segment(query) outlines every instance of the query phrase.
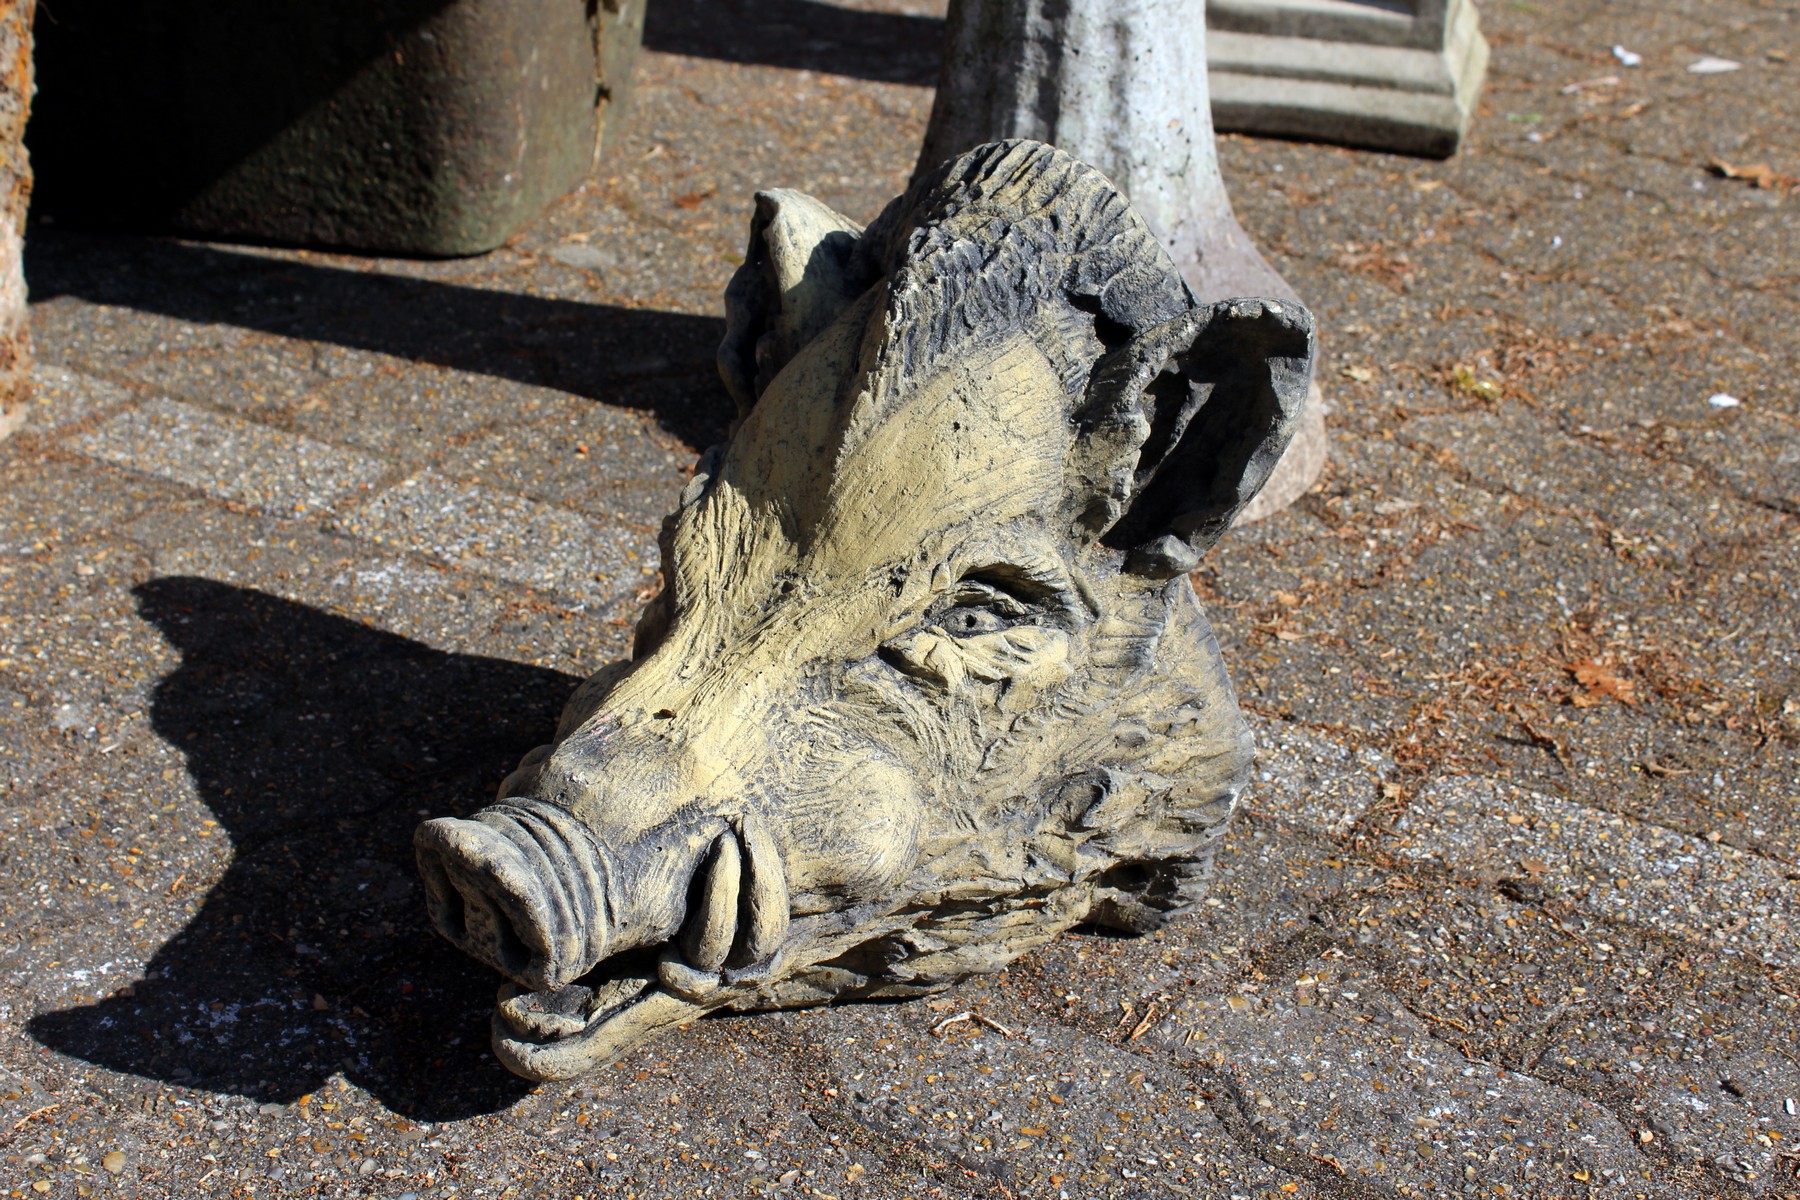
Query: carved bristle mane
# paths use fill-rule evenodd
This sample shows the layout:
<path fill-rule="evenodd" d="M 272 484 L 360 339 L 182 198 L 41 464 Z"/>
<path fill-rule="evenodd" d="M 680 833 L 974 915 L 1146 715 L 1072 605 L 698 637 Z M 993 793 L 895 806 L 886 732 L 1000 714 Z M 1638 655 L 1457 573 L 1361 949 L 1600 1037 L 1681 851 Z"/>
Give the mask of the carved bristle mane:
<path fill-rule="evenodd" d="M 857 242 L 854 268 L 867 279 L 888 278 L 886 325 L 890 335 L 874 371 L 876 379 L 917 379 L 933 361 L 952 356 L 967 342 L 1035 322 L 1050 324 L 1043 342 L 1070 398 L 1080 395 L 1098 354 L 1194 307 L 1195 301 L 1165 250 L 1115 187 L 1096 170 L 1055 148 L 1037 142 L 1009 141 L 982 146 L 925 175 L 881 213 Z"/>

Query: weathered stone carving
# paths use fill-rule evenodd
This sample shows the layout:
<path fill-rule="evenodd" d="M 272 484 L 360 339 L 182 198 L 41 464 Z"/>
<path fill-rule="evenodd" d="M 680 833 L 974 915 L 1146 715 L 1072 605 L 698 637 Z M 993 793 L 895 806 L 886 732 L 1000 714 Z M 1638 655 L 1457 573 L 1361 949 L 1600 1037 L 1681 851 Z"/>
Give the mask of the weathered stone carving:
<path fill-rule="evenodd" d="M 1312 318 L 1291 301 L 1241 300 L 1201 307 L 1138 216 L 1100 173 L 1039 142 L 983 145 L 920 179 L 865 230 L 798 192 L 758 194 L 747 260 L 729 286 L 721 371 L 742 415 L 729 443 L 706 453 L 662 534 L 664 589 L 639 622 L 633 660 L 604 669 L 576 690 L 550 744 L 532 751 L 473 820 L 428 820 L 415 839 L 432 915 L 448 940 L 510 977 L 493 1023 L 496 1054 L 513 1070 L 536 1079 L 568 1077 L 612 1059 L 655 1032 L 711 1012 L 922 994 L 1000 966 L 1082 920 L 1144 932 L 1198 898 L 1253 754 L 1215 641 L 1185 576 L 1267 477 L 1297 422 L 1311 371 Z"/>

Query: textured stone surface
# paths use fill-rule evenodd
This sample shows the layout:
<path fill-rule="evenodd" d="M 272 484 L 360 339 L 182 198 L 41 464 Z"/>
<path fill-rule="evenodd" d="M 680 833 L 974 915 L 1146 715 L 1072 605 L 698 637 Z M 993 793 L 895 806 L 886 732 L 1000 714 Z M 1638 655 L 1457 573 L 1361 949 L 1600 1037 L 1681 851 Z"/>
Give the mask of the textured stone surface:
<path fill-rule="evenodd" d="M 192 404 L 156 398 L 116 416 L 75 440 L 74 445 L 92 456 L 185 484 L 220 499 L 242 503 L 270 514 L 294 515 L 327 509 L 378 480 L 386 468 L 379 460 L 308 438 L 293 436 Z"/>
<path fill-rule="evenodd" d="M 1158 1042 L 1196 1061 L 1220 1092 L 1217 1103 L 1280 1163 L 1323 1182 L 1330 1178 L 1365 1180 L 1381 1194 L 1420 1197 L 1460 1192 L 1472 1184 L 1478 1193 L 1509 1195 L 1551 1194 L 1577 1184 L 1621 1185 L 1626 1194 L 1676 1195 L 1656 1185 L 1629 1130 L 1599 1103 L 1467 1055 L 1439 1038 L 1371 973 L 1329 951 L 1269 980 L 1181 1007 L 1153 1035 Z"/>
<path fill-rule="evenodd" d="M 32 396 L 37 403 L 34 418 L 48 427 L 63 426 L 84 422 L 90 417 L 131 402 L 135 398 L 129 388 L 54 364 L 40 363 L 34 366 L 32 378 Z"/>
<path fill-rule="evenodd" d="M 1800 951 L 1800 892 L 1791 866 L 1723 844 L 1718 836 L 1691 837 L 1639 819 L 1552 797 L 1521 793 L 1494 783 L 1452 780 L 1427 788 L 1394 824 L 1396 854 L 1438 866 L 1505 877 L 1504 886 L 1523 897 L 1554 900 L 1600 917 L 1754 956 L 1773 967 L 1791 967 Z"/>
<path fill-rule="evenodd" d="M 1145 1057 L 1107 1038 L 1073 1032 L 1001 997 L 990 1003 L 960 997 L 883 1010 L 874 1020 L 848 1019 L 837 1009 L 797 1025 L 797 1033 L 814 1041 L 833 1073 L 845 1081 L 851 1113 L 878 1131 L 919 1145 L 1018 1193 L 1047 1196 L 1096 1194 L 1118 1186 L 1151 1194 L 1176 1194 L 1223 1184 L 1247 1194 L 1281 1194 L 1281 1185 L 1302 1177 L 1250 1155 L 1209 1106 L 1200 1084 L 1180 1068 Z"/>
<path fill-rule="evenodd" d="M 630 593 L 650 583 L 655 565 L 655 535 L 650 525 L 611 526 L 562 509 L 475 485 L 460 484 L 432 473 L 400 481 L 341 519 L 342 529 L 375 541 L 426 552 L 438 558 L 487 574 L 593 601 L 606 599 L 618 593 L 617 579 L 627 580 Z M 518 530 L 531 529 L 533 536 L 523 542 L 513 535 Z"/>
<path fill-rule="evenodd" d="M 0 855 L 0 1184 L 29 1196 L 225 1194 L 420 1197 L 779 1195 L 971 1200 L 1002 1195 L 1247 1198 L 1390 1196 L 1409 1181 L 1367 1153 L 1378 1139 L 1409 1153 L 1429 1131 L 1432 1187 L 1464 1195 L 1785 1197 L 1795 1191 L 1794 968 L 1768 966 L 1742 886 L 1798 873 L 1795 404 L 1781 380 L 1800 377 L 1797 198 L 1710 173 L 1711 157 L 1800 176 L 1800 102 L 1791 17 L 1742 2 L 1484 6 L 1494 61 L 1465 152 L 1442 162 L 1223 136 L 1218 151 L 1239 217 L 1319 315 L 1338 440 L 1318 492 L 1221 542 L 1195 578 L 1260 746 L 1256 777 L 1198 914 L 1142 939 L 1080 930 L 941 1000 L 704 1020 L 582 1083 L 525 1088 L 486 1055 L 492 986 L 426 929 L 407 838 L 421 808 L 455 812 L 495 786 L 582 676 L 628 650 L 630 602 L 612 610 L 337 529 L 335 513 L 275 517 L 79 452 L 72 440 L 160 395 L 383 459 L 590 517 L 667 511 L 697 448 L 722 436 L 732 408 L 713 383 L 717 295 L 743 250 L 741 197 L 760 187 L 798 186 L 860 222 L 904 187 L 925 128 L 941 6 L 663 0 L 650 12 L 637 113 L 620 164 L 486 259 L 371 261 L 32 230 L 33 325 L 47 362 L 117 389 L 76 423 L 52 429 L 55 399 L 0 449 Z M 1447 1090 L 1495 1079 L 1431 1131 L 1428 1093 L 1314 1122 L 1310 1102 L 1374 1093 L 1392 1066 Z M 1392 1003 L 1381 1026 L 1425 1059 L 1313 1066 L 1315 1035 L 1349 1051 L 1389 1035 L 1352 1018 L 1352 976 Z M 1211 1012 L 1239 1046 L 1256 1036 L 1278 1062 L 1211 1061 L 1158 1032 Z M 1609 886 L 1651 869 L 1672 834 L 1703 856 L 1672 876 L 1702 913 L 1672 914 L 1667 892 Z M 591 488 L 558 430 L 582 406 L 625 457 L 589 445 Z M 1511 1173 L 1456 1186 L 1445 1156 L 1468 1134 Z M 1025 1082 L 1055 1050 L 1079 1089 L 1031 1109 Z M 1231 1081 L 1304 1100 L 1251 1127 Z M 1012 1152 L 998 1126 L 1034 1127 L 1065 1107 L 1056 1145 Z M 1461 816 L 1543 840 L 1541 850 L 1456 836 Z M 1331 1018 L 1309 1017 L 1294 984 L 1329 968 Z M 1523 1172 L 1506 1120 L 1528 1121 L 1542 1152 L 1535 1184 Z M 1120 1112 L 1143 1124 L 1158 1167 L 1131 1161 Z M 485 536 L 525 546 L 536 536 L 521 506 Z M 854 1095 L 872 1080 L 905 1098 L 891 1119 Z M 1513 1098 L 1583 1122 L 1572 1131 L 1506 1109 Z M 1701 52 L 1744 63 L 1722 77 L 1686 73 Z M 1015 1178 L 1082 1180 L 1035 1192 L 990 1174 L 1014 1163 Z M 569 266 L 552 249 L 605 248 L 599 266 Z M 1637 1142 L 1633 1161 L 1592 1111 L 1595 1105 Z M 1024 1038 L 972 1022 L 932 1025 L 979 1010 Z M 1593 1186 L 1623 1160 L 1651 1174 Z M 1587 811 L 1555 834 L 1545 815 Z"/>

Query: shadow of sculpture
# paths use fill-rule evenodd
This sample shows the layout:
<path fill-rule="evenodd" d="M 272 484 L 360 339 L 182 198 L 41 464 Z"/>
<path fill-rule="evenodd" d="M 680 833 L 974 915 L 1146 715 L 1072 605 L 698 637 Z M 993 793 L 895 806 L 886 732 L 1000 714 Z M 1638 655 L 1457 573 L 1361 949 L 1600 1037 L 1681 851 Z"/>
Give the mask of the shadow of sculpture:
<path fill-rule="evenodd" d="M 318 265 L 148 237 L 71 232 L 34 225 L 26 244 L 26 270 L 34 303 L 65 296 L 203 323 L 219 324 L 383 354 L 555 389 L 584 397 L 651 410 L 665 429 L 691 446 L 703 447 L 723 439 L 732 409 L 718 381 L 715 354 L 724 329 L 722 319 L 552 299 L 396 275 Z"/>
<path fill-rule="evenodd" d="M 156 953 L 134 987 L 90 1005 L 39 1015 L 29 1029 L 45 1046 L 110 1069 L 265 1101 L 290 1102 L 340 1072 L 396 1111 L 432 1122 L 497 1110 L 515 1101 L 529 1086 L 502 1070 L 488 1053 L 487 1025 L 497 979 L 433 936 L 425 918 L 410 838 L 421 814 L 473 810 L 554 718 L 577 680 L 557 672 L 496 659 L 450 653 L 261 593 L 199 578 L 159 578 L 137 588 L 140 612 L 179 648 L 183 663 L 156 688 L 151 718 L 157 734 L 184 752 L 196 788 L 233 845 L 233 862 L 190 923 Z"/>
<path fill-rule="evenodd" d="M 644 44 L 647 49 L 732 62 L 801 69 L 878 81 L 927 86 L 936 84 L 944 26 L 941 18 L 854 10 L 812 0 L 658 0 L 647 9 Z"/>

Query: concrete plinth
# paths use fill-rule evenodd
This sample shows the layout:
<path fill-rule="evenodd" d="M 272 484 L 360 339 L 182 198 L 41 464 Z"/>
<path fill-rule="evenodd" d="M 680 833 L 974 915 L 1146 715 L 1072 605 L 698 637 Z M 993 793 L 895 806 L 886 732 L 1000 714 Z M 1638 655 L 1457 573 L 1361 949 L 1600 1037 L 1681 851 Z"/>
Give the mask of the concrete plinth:
<path fill-rule="evenodd" d="M 37 48 L 38 94 L 28 139 L 40 182 L 33 215 L 71 226 L 126 229 L 424 255 L 477 254 L 501 244 L 582 179 L 619 133 L 642 27 L 645 0 L 382 0 L 155 0 L 125 7 L 102 0 L 70 0 L 40 24 Z"/>
<path fill-rule="evenodd" d="M 1430 156 L 1454 154 L 1468 125 L 1485 73 L 1489 53 L 1470 0 L 1208 0 L 1208 67 L 1216 129 L 1324 141 Z"/>

